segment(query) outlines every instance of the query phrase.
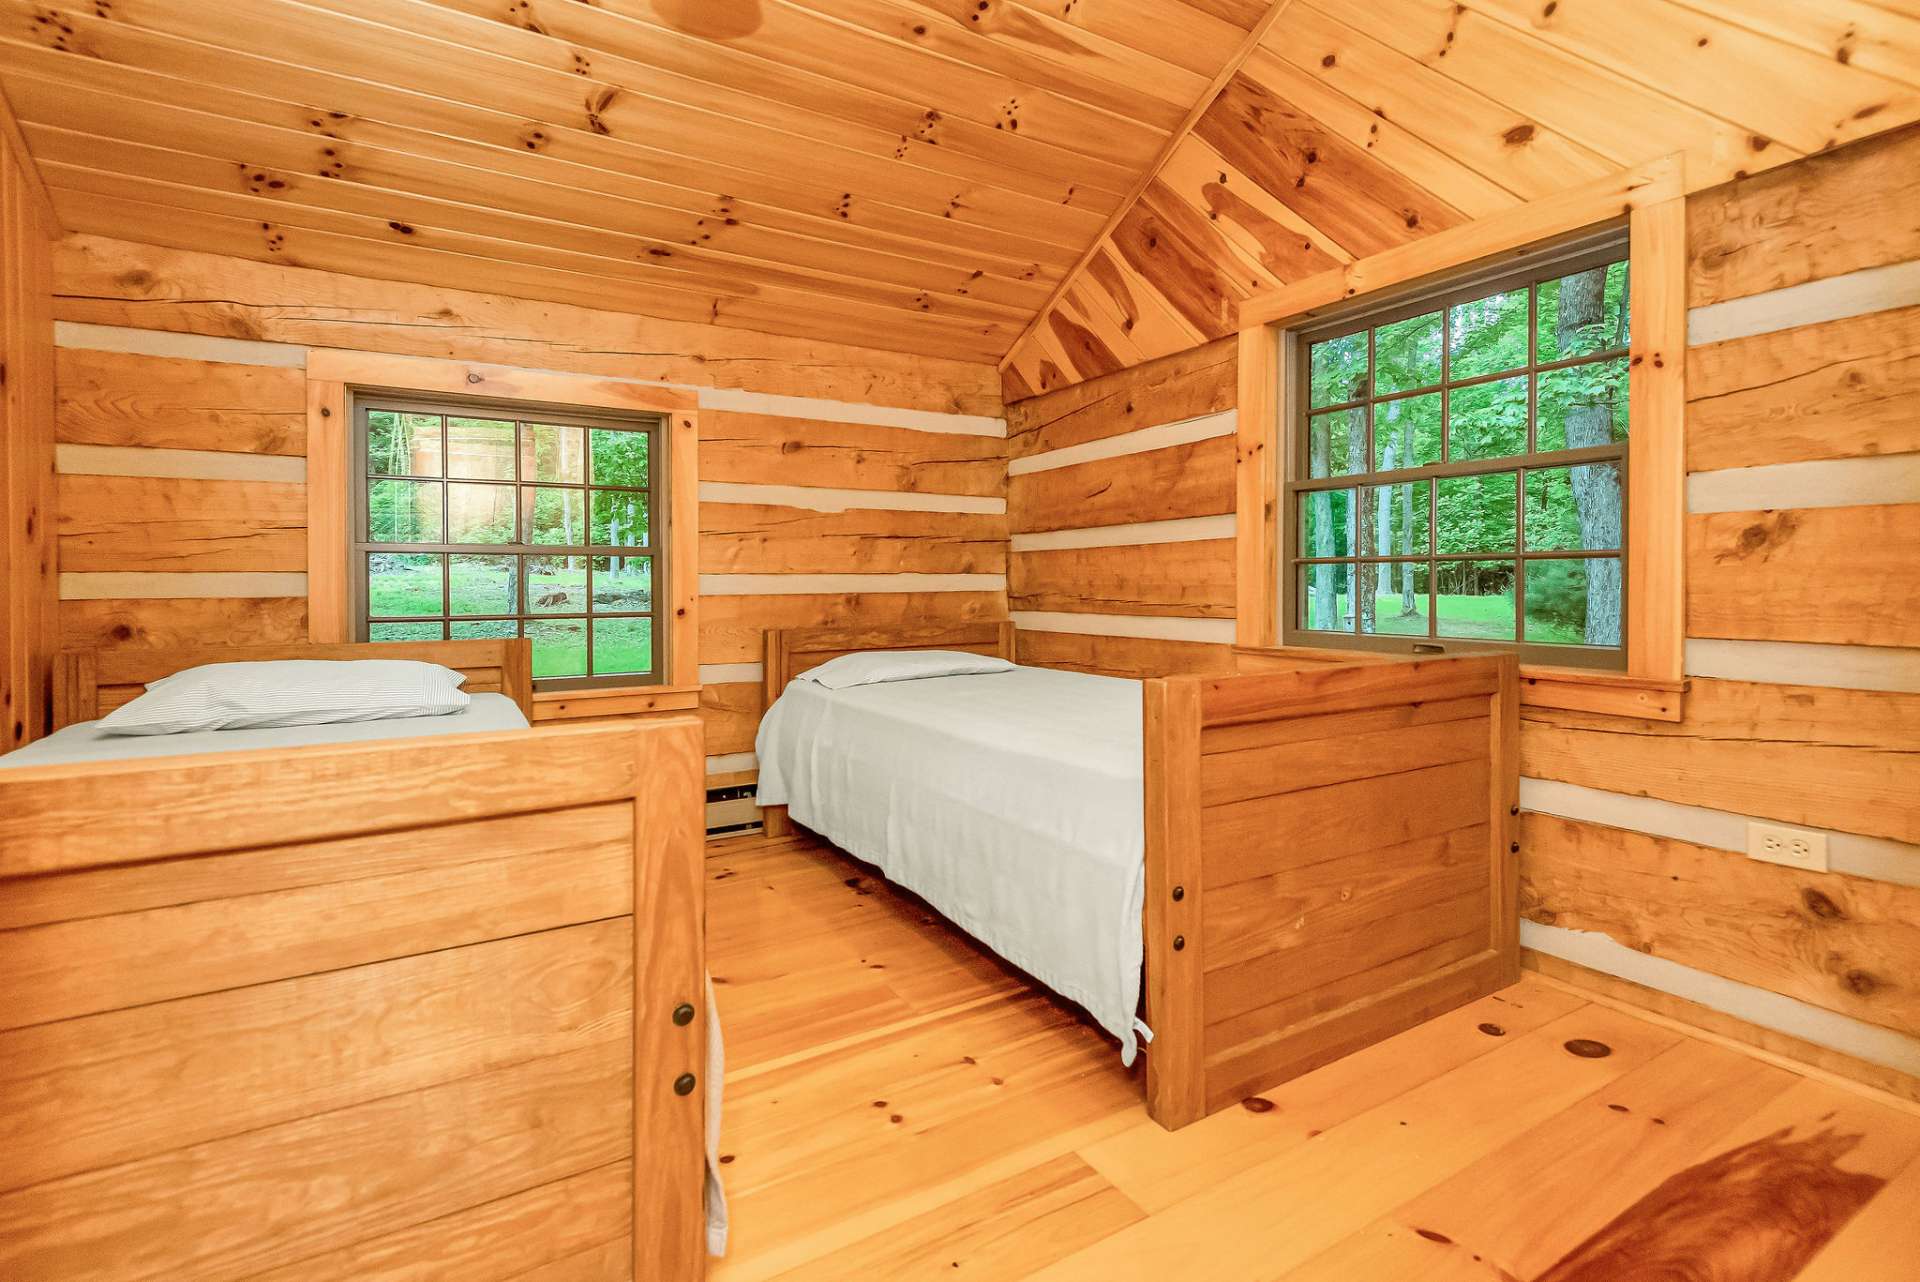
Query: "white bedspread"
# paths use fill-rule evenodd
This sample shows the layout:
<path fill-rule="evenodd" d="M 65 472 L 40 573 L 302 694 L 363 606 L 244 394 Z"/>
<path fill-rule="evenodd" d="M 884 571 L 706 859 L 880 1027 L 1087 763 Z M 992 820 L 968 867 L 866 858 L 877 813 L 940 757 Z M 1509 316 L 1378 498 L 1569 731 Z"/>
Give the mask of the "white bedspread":
<path fill-rule="evenodd" d="M 1025 667 L 1001 674 L 929 678 L 831 691 L 809 682 L 792 682 L 761 722 L 757 744 L 760 804 L 789 806 L 791 816 L 920 896 L 999 955 L 1084 1008 L 1121 1042 L 1123 1061 L 1131 1063 L 1137 1048 L 1134 1023 L 1141 983 L 1144 852 L 1141 684 L 1128 680 Z"/>
<path fill-rule="evenodd" d="M 26 747 L 0 756 L 0 768 L 123 761 L 211 752 L 285 748 L 442 735 L 525 729 L 530 725 L 511 697 L 494 693 L 478 693 L 463 711 L 440 716 L 416 717 L 309 726 L 190 732 L 170 735 L 135 736 L 110 734 L 99 730 L 97 720 L 67 726 Z"/>

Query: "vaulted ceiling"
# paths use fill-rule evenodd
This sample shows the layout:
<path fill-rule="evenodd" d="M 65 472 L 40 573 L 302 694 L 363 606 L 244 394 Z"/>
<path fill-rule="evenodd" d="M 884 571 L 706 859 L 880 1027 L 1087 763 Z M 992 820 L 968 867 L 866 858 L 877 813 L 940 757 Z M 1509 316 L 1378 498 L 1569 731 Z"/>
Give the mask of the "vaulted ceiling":
<path fill-rule="evenodd" d="M 0 77 L 67 229 L 361 274 L 459 286 L 991 362 L 1003 354 L 1132 189 L 1268 7 L 1264 0 L 241 0 L 0 0 Z"/>
<path fill-rule="evenodd" d="M 1920 112 L 1920 3 L 1903 0 L 1293 0 L 1130 208 L 1012 351 L 1003 369 L 1009 399 L 1063 386 L 1233 332 L 1241 301 L 1373 252 L 1666 155 L 1684 152 L 1688 186 L 1696 189 L 1912 121 Z"/>
<path fill-rule="evenodd" d="M 1012 395 L 1058 386 L 1230 332 L 1243 298 L 1367 253 L 1655 156 L 1684 150 L 1695 175 L 1761 167 L 1920 117 L 1920 7 L 1908 0 L 596 0 L 0 0 L 0 80 L 67 230 L 313 267 L 980 361 L 1003 360 Z"/>

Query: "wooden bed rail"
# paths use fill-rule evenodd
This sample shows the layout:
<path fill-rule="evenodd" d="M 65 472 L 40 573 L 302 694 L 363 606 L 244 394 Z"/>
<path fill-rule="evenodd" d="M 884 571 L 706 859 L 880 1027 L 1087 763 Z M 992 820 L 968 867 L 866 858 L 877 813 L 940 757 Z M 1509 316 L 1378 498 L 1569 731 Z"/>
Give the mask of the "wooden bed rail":
<path fill-rule="evenodd" d="M 705 982 L 703 900 L 703 731 L 697 718 L 673 719 L 0 770 L 0 1164 L 0 1277 L 121 1282 L 150 1278 L 463 1276 L 501 1259 L 530 1276 L 589 1263 L 597 1276 L 690 1280 L 704 1275 Z"/>
<path fill-rule="evenodd" d="M 53 663 L 53 723 L 55 729 L 98 718 L 137 697 L 149 683 L 201 664 L 293 660 L 411 659 L 437 663 L 462 672 L 467 679 L 462 688 L 469 693 L 501 693 L 513 698 L 531 720 L 531 640 L 523 638 L 371 643 L 292 643 L 268 646 L 125 647 L 60 652 Z"/>
<path fill-rule="evenodd" d="M 1148 1020 L 1156 1035 L 1147 1057 L 1148 1110 L 1172 1129 L 1517 980 L 1517 663 L 1510 655 L 1329 662 L 1325 654 L 1239 651 L 1239 677 L 1174 677 L 1145 683 L 1147 860 L 1146 957 Z"/>
<path fill-rule="evenodd" d="M 1479 653 L 1424 657 L 1320 649 L 1235 647 L 1232 675 L 1179 676 L 1143 682 L 1146 1018 L 1155 1035 L 1145 1053 L 1148 1112 L 1171 1130 L 1517 980 L 1518 665 L 1509 654 Z M 923 629 L 773 631 L 767 635 L 765 675 L 769 707 L 795 675 L 832 657 L 860 649 L 963 648 L 1012 657 L 1010 626 L 975 624 Z M 785 806 L 763 808 L 769 836 L 791 830 Z"/>

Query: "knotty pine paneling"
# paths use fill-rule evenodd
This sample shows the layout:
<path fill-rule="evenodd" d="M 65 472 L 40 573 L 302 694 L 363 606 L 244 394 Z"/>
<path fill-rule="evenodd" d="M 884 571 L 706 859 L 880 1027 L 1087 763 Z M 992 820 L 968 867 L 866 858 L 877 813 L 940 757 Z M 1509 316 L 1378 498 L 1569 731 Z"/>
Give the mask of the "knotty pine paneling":
<path fill-rule="evenodd" d="M 22 745 L 45 733 L 49 718 L 48 670 L 57 645 L 54 444 L 50 215 L 10 134 L 0 134 L 0 370 L 4 375 L 0 399 L 0 583 L 6 585 L 0 607 L 0 753 Z"/>
<path fill-rule="evenodd" d="M 1843 27 L 1815 16 L 1816 4 L 1776 5 L 1764 21 L 1720 6 L 1649 0 L 1541 6 L 1533 0 L 1380 0 L 1365 20 L 1329 0 L 1291 0 L 1200 114 L 1139 195 L 1014 347 L 1003 367 L 1008 400 L 1045 393 L 1192 347 L 1230 324 L 1237 305 L 1365 256 L 1670 155 L 1682 155 L 1689 183 L 1700 189 L 1852 143 L 1920 119 L 1920 82 L 1904 17 L 1854 7 Z M 1693 285 L 1696 305 L 1899 259 L 1915 180 L 1892 157 L 1849 148 L 1822 158 L 1823 192 L 1721 191 L 1709 215 L 1723 230 Z M 1792 229 L 1799 216 L 1834 227 L 1831 243 L 1813 248 Z"/>

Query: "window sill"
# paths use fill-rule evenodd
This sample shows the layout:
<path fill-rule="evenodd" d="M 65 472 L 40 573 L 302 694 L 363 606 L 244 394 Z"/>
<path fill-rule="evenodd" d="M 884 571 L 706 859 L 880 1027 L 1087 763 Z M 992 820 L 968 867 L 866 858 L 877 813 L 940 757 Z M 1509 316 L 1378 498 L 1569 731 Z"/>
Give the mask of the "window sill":
<path fill-rule="evenodd" d="M 1686 681 L 1660 679 L 1563 667 L 1525 666 L 1521 667 L 1521 702 L 1523 707 L 1547 708 L 1668 722 L 1682 721 Z"/>
<path fill-rule="evenodd" d="M 701 690 L 699 686 L 664 686 L 648 685 L 565 691 L 536 692 L 533 696 L 532 722 L 536 723 L 601 718 L 608 718 L 698 710 Z"/>

